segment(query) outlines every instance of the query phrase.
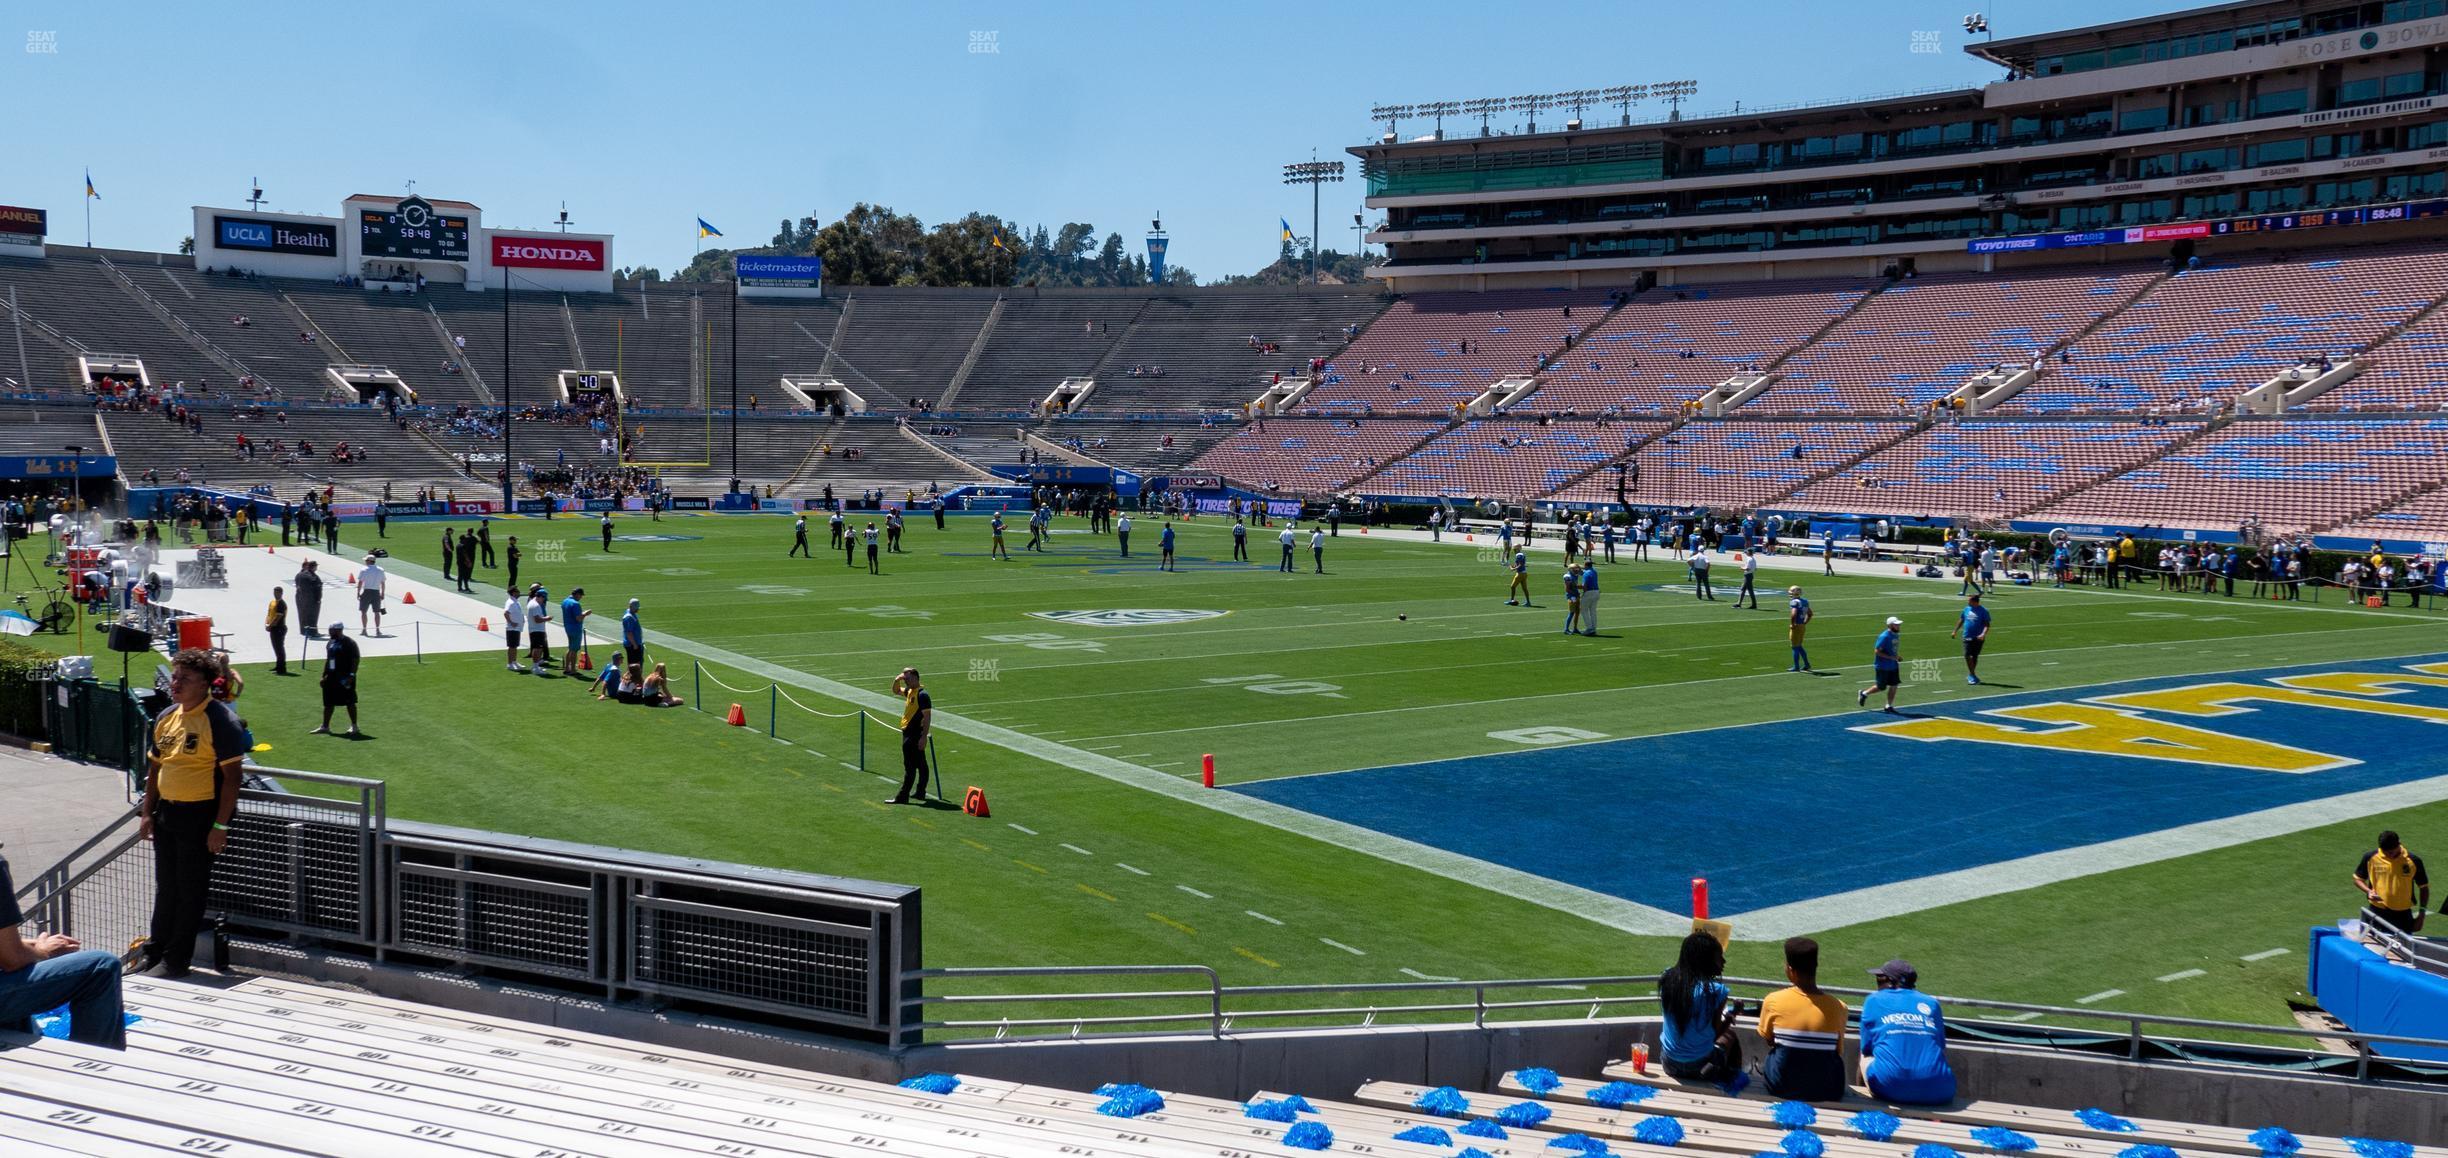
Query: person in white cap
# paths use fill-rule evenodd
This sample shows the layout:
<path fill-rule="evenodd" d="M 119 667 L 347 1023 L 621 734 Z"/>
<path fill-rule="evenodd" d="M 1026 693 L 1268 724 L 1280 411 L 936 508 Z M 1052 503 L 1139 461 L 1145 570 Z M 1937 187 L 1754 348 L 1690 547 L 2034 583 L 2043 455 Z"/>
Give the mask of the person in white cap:
<path fill-rule="evenodd" d="M 1900 635 L 1903 625 L 1901 619 L 1891 616 L 1886 619 L 1885 628 L 1876 639 L 1874 654 L 1874 683 L 1857 693 L 1857 706 L 1865 706 L 1869 695 L 1883 690 L 1885 694 L 1885 712 L 1898 715 L 1895 705 L 1896 695 L 1901 682 L 1900 661 Z"/>
<path fill-rule="evenodd" d="M 363 560 L 363 566 L 357 577 L 361 633 L 374 637 L 380 637 L 383 611 L 383 587 L 386 577 L 373 554 L 367 554 Z M 371 632 L 366 628 L 369 614 L 372 622 Z"/>

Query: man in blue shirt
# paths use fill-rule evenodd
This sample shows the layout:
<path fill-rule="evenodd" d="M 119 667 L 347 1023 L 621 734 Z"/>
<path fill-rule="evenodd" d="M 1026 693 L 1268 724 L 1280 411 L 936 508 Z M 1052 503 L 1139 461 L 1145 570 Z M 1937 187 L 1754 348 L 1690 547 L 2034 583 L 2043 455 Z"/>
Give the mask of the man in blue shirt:
<path fill-rule="evenodd" d="M 1174 562 L 1176 533 L 1172 524 L 1168 522 L 1162 525 L 1160 536 L 1160 570 L 1176 570 Z"/>
<path fill-rule="evenodd" d="M 1977 675 L 1977 664 L 1991 625 L 1991 615 L 1981 603 L 1981 595 L 1976 592 L 1969 597 L 1952 634 L 1962 640 L 1967 673 L 1967 684 L 1977 685 L 1981 682 Z"/>
<path fill-rule="evenodd" d="M 626 667 L 642 671 L 644 667 L 643 633 L 639 615 L 640 600 L 633 598 L 628 602 L 621 620 L 623 653 Z"/>
<path fill-rule="evenodd" d="M 562 668 L 565 675 L 575 674 L 580 658 L 585 652 L 584 620 L 592 613 L 582 607 L 583 588 L 573 588 L 570 594 L 561 602 L 560 609 L 568 647 L 563 659 Z"/>
<path fill-rule="evenodd" d="M 1598 634 L 1597 622 L 1600 587 L 1597 565 L 1592 563 L 1583 568 L 1580 593 L 1581 609 L 1581 634 L 1593 638 Z"/>
<path fill-rule="evenodd" d="M 1874 684 L 1860 690 L 1857 696 L 1857 706 L 1866 706 L 1867 697 L 1882 690 L 1885 694 L 1885 712 L 1896 715 L 1895 699 L 1901 681 L 1900 666 L 1900 633 L 1903 625 L 1901 620 L 1893 616 L 1886 618 L 1884 630 L 1876 638 L 1874 649 Z"/>
<path fill-rule="evenodd" d="M 1874 1098 L 1909 1105 L 1938 1105 L 1954 1101 L 1957 1082 L 1946 1059 L 1943 1014 L 1937 1000 L 1917 991 L 1917 974 L 1910 962 L 1896 958 L 1873 971 L 1878 990 L 1864 999 L 1860 1012 L 1860 1070 Z"/>

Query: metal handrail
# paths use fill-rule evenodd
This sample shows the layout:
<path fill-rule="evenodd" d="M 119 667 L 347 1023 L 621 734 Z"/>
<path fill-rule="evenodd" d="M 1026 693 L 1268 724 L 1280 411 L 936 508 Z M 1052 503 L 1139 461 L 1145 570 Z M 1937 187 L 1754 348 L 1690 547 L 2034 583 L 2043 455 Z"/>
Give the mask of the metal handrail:
<path fill-rule="evenodd" d="M 911 1029 L 994 1028 L 999 1038 L 1013 1028 L 1068 1026 L 1074 1039 L 1087 1036 L 1087 1026 L 1125 1024 L 1152 1025 L 1209 1022 L 1208 1035 L 1220 1039 L 1239 1021 L 1275 1021 L 1305 1018 L 1361 1018 L 1357 1026 L 1371 1025 L 1380 1015 L 1410 1013 L 1470 1013 L 1473 1027 L 1485 1028 L 1489 1011 L 1587 1007 L 1591 1019 L 1605 1006 L 1654 1004 L 1658 997 L 1647 994 L 1489 1001 L 1488 992 L 1537 988 L 1655 985 L 1655 976 L 1462 980 L 1303 985 L 1225 986 L 1209 966 L 1056 966 L 923 969 L 903 972 L 903 981 L 993 976 L 1066 976 L 1201 975 L 1210 978 L 1212 989 L 1128 992 L 915 995 L 902 998 L 905 1009 L 932 1004 L 1028 1004 L 1211 998 L 1208 1014 L 1162 1013 L 908 1022 Z M 2356 1060 L 2356 1078 L 2367 1078 L 2375 1044 L 2448 1048 L 2448 1039 L 2325 1031 L 2304 1028 L 1956 996 L 1933 996 L 1934 1000 L 1960 1008 L 2035 1014 L 2110 1023 L 2097 1032 L 2102 1039 L 2124 1038 L 2129 1060 L 2142 1057 L 2145 1025 L 2309 1039 L 2345 1037 L 2355 1046 L 2352 1055 L 2316 1050 L 2303 1052 Z M 1371 1006 L 1340 1005 L 1227 1011 L 1228 998 L 1312 994 L 1452 992 L 1470 990 L 1472 1000 Z M 1783 979 L 1721 977 L 1724 984 L 1766 991 L 1787 986 Z M 1958 1023 L 2021 1030 L 2040 1028 L 2023 1021 L 1957 1017 Z M 1864 997 L 1875 990 L 1830 986 L 1825 993 Z M 2233 1045 L 2209 1039 L 2173 1038 L 2176 1042 Z"/>

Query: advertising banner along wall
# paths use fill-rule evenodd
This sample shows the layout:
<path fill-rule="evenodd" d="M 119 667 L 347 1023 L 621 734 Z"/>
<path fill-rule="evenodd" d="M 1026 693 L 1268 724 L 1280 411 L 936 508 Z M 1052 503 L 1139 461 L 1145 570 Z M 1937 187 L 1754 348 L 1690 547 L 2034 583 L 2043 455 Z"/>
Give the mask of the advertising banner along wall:
<path fill-rule="evenodd" d="M 574 238 L 558 235 L 522 235 L 491 233 L 492 264 L 497 267 L 535 268 L 567 270 L 599 271 L 605 268 L 605 246 L 601 240 Z"/>

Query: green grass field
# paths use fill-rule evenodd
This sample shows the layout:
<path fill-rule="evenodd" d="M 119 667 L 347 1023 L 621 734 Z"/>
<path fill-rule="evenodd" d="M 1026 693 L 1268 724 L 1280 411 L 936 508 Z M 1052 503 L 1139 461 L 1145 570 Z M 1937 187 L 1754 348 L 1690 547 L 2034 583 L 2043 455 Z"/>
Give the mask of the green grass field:
<path fill-rule="evenodd" d="M 560 594 L 583 584 L 605 640 L 625 598 L 643 599 L 650 648 L 708 713 L 599 705 L 573 681 L 506 674 L 498 650 L 366 663 L 364 742 L 306 735 L 317 715 L 314 680 L 249 674 L 248 712 L 269 765 L 382 777 L 395 816 L 637 849 L 911 883 L 926 889 L 928 965 L 1206 963 L 1237 984 L 1648 974 L 1672 962 L 1671 938 L 1639 935 L 1320 838 L 1284 830 L 1087 770 L 1098 759 L 1191 784 L 1212 752 L 1221 785 L 1524 750 L 1490 732 L 1565 725 L 1619 739 L 1849 713 L 1880 620 L 1904 617 L 1908 658 L 1948 655 L 1954 582 L 1763 570 L 1763 588 L 1804 582 L 1818 611 L 1811 649 L 1826 678 L 1788 674 L 1781 595 L 1754 612 L 1649 588 L 1682 582 L 1680 565 L 1625 563 L 1607 568 L 1602 639 L 1561 636 L 1556 556 L 1536 557 L 1536 610 L 1503 606 L 1504 573 L 1478 546 L 1345 533 L 1331 541 L 1323 574 L 1277 575 L 1273 531 L 1252 530 L 1257 566 L 1230 565 L 1227 535 L 1212 519 L 1182 527 L 1182 572 L 1154 572 L 1155 521 L 1141 520 L 1126 564 L 1106 537 L 1060 532 L 1049 554 L 1028 554 L 1015 519 L 1012 563 L 987 559 L 984 520 L 912 521 L 908 555 L 887 556 L 882 577 L 846 565 L 812 519 L 816 559 L 786 559 L 787 517 L 624 518 L 620 532 L 693 537 L 597 549 L 591 522 L 507 522 L 531 547 L 525 575 Z M 1823 931 L 1834 984 L 1893 955 L 1913 957 L 1932 990 L 2062 1004 L 2113 988 L 2127 993 L 2101 1006 L 2279 1024 L 2302 981 L 2304 930 L 2352 912 L 2345 867 L 2383 823 L 2421 838 L 2448 829 L 2448 805 L 2433 804 Z M 2014 693 L 2149 677 L 2448 652 L 2448 616 L 2140 592 L 2022 589 L 2001 593 L 1984 675 Z M 883 707 L 887 684 L 904 664 L 927 672 L 950 796 L 973 784 L 990 793 L 994 818 L 883 805 L 898 780 L 894 737 L 876 727 L 862 774 L 855 723 L 782 704 L 767 685 L 824 714 Z M 1110 628 L 1030 617 L 1030 611 L 1182 608 L 1228 613 L 1178 624 Z M 1720 836 L 1731 864 L 1804 835 L 1748 826 L 1732 800 Z M 1908 704 L 1947 707 L 2003 690 L 1965 685 L 1952 657 L 1938 679 L 1907 685 Z M 395 574 L 430 582 L 431 525 L 394 523 Z M 1660 816 L 1628 812 L 1588 816 L 1588 838 L 1637 849 Z M 1824 800 L 1832 824 L 1874 804 L 1875 784 L 1830 769 Z M 1625 766 L 1605 775 L 1707 792 L 1710 767 Z M 1775 977 L 1774 944 L 1737 940 L 1730 972 Z M 1809 771 L 1831 753 L 1733 750 L 1725 758 Z M 736 699 L 753 727 L 727 728 L 718 714 Z"/>

